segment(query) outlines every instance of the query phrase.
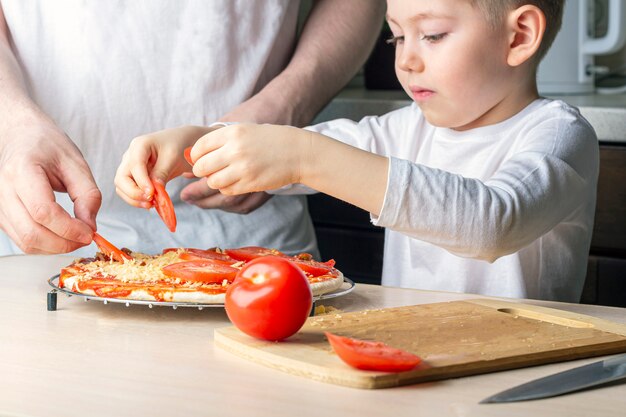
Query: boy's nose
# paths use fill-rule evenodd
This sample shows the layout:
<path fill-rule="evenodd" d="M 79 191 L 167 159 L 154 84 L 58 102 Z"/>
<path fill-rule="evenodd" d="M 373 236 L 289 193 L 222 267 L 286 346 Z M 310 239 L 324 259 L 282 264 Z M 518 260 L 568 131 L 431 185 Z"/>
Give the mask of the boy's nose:
<path fill-rule="evenodd" d="M 422 72 L 424 69 L 424 61 L 414 47 L 409 44 L 405 44 L 402 48 L 396 50 L 396 57 L 397 67 L 401 70 L 409 72 Z"/>

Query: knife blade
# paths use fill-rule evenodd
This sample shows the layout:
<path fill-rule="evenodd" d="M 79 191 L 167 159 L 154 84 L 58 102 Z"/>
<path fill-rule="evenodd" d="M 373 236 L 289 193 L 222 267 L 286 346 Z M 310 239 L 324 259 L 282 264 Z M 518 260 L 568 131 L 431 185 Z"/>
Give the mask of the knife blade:
<path fill-rule="evenodd" d="M 626 355 L 621 355 L 578 367 L 534 380 L 506 390 L 484 399 L 479 403 L 498 403 L 531 400 L 552 397 L 619 380 L 626 377 Z"/>

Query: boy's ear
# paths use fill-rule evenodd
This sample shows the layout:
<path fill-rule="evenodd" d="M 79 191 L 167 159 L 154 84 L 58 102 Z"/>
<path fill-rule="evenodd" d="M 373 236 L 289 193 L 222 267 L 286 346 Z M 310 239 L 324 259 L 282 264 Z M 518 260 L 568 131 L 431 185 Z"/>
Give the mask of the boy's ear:
<path fill-rule="evenodd" d="M 507 63 L 511 66 L 518 66 L 530 59 L 537 51 L 541 44 L 546 25 L 546 21 L 544 13 L 536 6 L 527 4 L 516 9 L 509 13 L 507 20 L 507 30 L 509 45 L 509 50 L 507 58 Z"/>

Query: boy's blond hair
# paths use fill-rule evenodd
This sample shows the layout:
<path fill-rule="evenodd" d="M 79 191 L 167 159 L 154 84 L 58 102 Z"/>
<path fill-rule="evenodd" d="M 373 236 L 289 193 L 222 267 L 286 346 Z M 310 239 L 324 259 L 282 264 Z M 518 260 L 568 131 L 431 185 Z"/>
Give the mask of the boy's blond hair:
<path fill-rule="evenodd" d="M 530 4 L 536 6 L 544 13 L 546 20 L 546 27 L 541 44 L 533 60 L 536 66 L 541 61 L 548 51 L 561 27 L 564 4 L 565 0 L 470 0 L 473 6 L 478 7 L 486 16 L 488 20 L 493 27 L 497 27 L 502 21 L 508 12 L 526 4 Z"/>

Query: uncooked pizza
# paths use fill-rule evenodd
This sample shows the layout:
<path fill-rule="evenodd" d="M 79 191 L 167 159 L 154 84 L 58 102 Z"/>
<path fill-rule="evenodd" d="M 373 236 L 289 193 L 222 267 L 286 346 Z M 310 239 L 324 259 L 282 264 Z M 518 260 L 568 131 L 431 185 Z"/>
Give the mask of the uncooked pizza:
<path fill-rule="evenodd" d="M 223 304 L 226 291 L 240 269 L 250 260 L 264 256 L 276 256 L 288 258 L 302 270 L 309 282 L 314 296 L 324 294 L 338 289 L 343 284 L 343 275 L 335 266 L 334 261 L 320 262 L 313 259 L 311 255 L 304 253 L 294 256 L 289 256 L 275 249 L 259 247 L 247 247 L 227 249 L 213 248 L 209 249 L 175 248 L 164 249 L 161 254 L 150 255 L 117 248 L 96 233 L 94 240 L 100 249 L 93 258 L 80 258 L 61 270 L 59 281 L 59 287 L 78 293 L 93 296 L 133 300 L 179 302 L 210 304 Z"/>

